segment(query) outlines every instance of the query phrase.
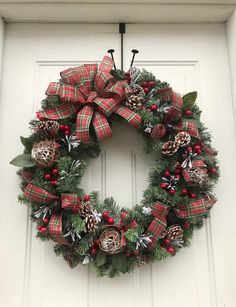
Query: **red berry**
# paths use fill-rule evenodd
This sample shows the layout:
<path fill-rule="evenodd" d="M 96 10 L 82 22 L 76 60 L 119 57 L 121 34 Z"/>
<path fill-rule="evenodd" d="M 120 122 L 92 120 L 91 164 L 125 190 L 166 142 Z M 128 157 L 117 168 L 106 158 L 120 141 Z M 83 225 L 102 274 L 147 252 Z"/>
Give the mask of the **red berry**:
<path fill-rule="evenodd" d="M 85 195 L 83 198 L 84 201 L 86 202 L 90 200 L 90 196 L 89 195 Z"/>
<path fill-rule="evenodd" d="M 40 225 L 38 225 L 37 228 L 40 232 L 42 228 L 42 226 Z"/>
<path fill-rule="evenodd" d="M 65 125 L 62 124 L 59 126 L 60 130 L 64 130 L 65 129 Z"/>
<path fill-rule="evenodd" d="M 126 252 L 125 255 L 126 258 L 130 258 L 131 256 L 130 252 Z"/>
<path fill-rule="evenodd" d="M 198 145 L 194 145 L 194 150 L 197 151 L 201 150 L 201 147 Z"/>
<path fill-rule="evenodd" d="M 196 198 L 196 194 L 195 193 L 191 193 L 190 196 L 192 198 Z"/>
<path fill-rule="evenodd" d="M 179 175 L 180 173 L 180 169 L 175 169 L 175 175 Z"/>
<path fill-rule="evenodd" d="M 210 171 L 211 171 L 212 174 L 216 174 L 217 172 L 217 168 L 213 167 L 212 167 Z"/>
<path fill-rule="evenodd" d="M 143 89 L 144 88 L 148 86 L 148 82 L 144 81 L 142 84 Z"/>
<path fill-rule="evenodd" d="M 164 174 L 165 177 L 170 177 L 170 171 L 168 170 L 166 170 Z"/>
<path fill-rule="evenodd" d="M 149 81 L 148 84 L 149 87 L 154 87 L 155 84 L 154 81 Z"/>
<path fill-rule="evenodd" d="M 44 176 L 46 180 L 50 180 L 51 176 L 50 174 L 45 174 L 45 176 Z"/>
<path fill-rule="evenodd" d="M 175 193 L 175 191 L 172 187 L 169 191 L 170 196 L 171 195 L 174 195 Z"/>
<path fill-rule="evenodd" d="M 54 175 L 58 175 L 59 172 L 58 169 L 57 170 L 56 168 L 52 170 L 52 172 Z"/>
<path fill-rule="evenodd" d="M 174 248 L 170 247 L 166 250 L 171 254 L 173 254 L 175 252 Z"/>
<path fill-rule="evenodd" d="M 70 131 L 68 130 L 67 130 L 63 133 L 68 136 L 69 134 L 70 136 Z"/>
<path fill-rule="evenodd" d="M 58 182 L 57 180 L 51 180 L 50 183 L 55 186 L 59 183 Z"/>
<path fill-rule="evenodd" d="M 113 225 L 114 223 L 114 219 L 110 217 L 110 218 L 107 219 L 107 223 L 110 225 Z"/>
<path fill-rule="evenodd" d="M 98 239 L 94 241 L 95 248 L 97 246 L 99 246 L 100 242 L 100 240 Z"/>
<path fill-rule="evenodd" d="M 49 219 L 47 218 L 45 218 L 42 220 L 44 224 L 48 224 L 49 223 Z"/>
<path fill-rule="evenodd" d="M 197 154 L 201 154 L 202 153 L 201 149 L 200 149 L 196 151 Z"/>
<path fill-rule="evenodd" d="M 153 104 L 153 106 L 152 104 L 150 108 L 151 110 L 152 111 L 156 111 L 158 109 L 157 105 Z"/>
<path fill-rule="evenodd" d="M 166 238 L 164 241 L 165 245 L 169 245 L 170 244 L 170 240 Z"/>
<path fill-rule="evenodd" d="M 166 189 L 167 188 L 167 184 L 165 183 L 161 183 L 160 186 L 162 189 Z"/>
<path fill-rule="evenodd" d="M 102 214 L 103 218 L 108 218 L 109 214 L 109 212 L 108 211 L 104 211 Z"/>
<path fill-rule="evenodd" d="M 97 254 L 97 250 L 94 248 L 93 247 L 90 251 L 90 254 L 95 255 Z"/>
<path fill-rule="evenodd" d="M 180 179 L 180 175 L 178 174 L 176 175 L 175 176 L 176 179 Z"/>
<path fill-rule="evenodd" d="M 192 152 L 192 147 L 190 146 L 188 146 L 187 149 L 188 152 Z"/>
<path fill-rule="evenodd" d="M 186 116 L 191 116 L 192 115 L 192 111 L 190 110 L 186 110 L 185 113 Z"/>
<path fill-rule="evenodd" d="M 149 92 L 149 88 L 147 87 L 145 87 L 144 90 L 145 93 L 148 93 Z"/>
<path fill-rule="evenodd" d="M 187 189 L 182 189 L 181 192 L 182 195 L 187 195 L 188 193 Z"/>
<path fill-rule="evenodd" d="M 190 227 L 190 223 L 186 222 L 183 224 L 183 228 L 185 229 L 189 229 Z"/>
<path fill-rule="evenodd" d="M 133 254 L 136 258 L 139 254 L 139 250 L 135 249 L 137 250 L 134 250 Z"/>
<path fill-rule="evenodd" d="M 46 234 L 47 230 L 47 228 L 45 227 L 41 227 L 41 233 Z"/>
<path fill-rule="evenodd" d="M 65 125 L 64 128 L 67 132 L 68 131 L 70 130 L 70 126 L 69 125 Z"/>

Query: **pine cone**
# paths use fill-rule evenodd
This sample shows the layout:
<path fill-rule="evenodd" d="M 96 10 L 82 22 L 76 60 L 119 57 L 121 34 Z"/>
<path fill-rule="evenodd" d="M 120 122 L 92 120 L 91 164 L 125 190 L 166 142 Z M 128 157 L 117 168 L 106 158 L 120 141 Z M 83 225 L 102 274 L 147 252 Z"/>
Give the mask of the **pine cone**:
<path fill-rule="evenodd" d="M 93 215 L 87 215 L 89 216 L 85 217 L 84 221 L 86 230 L 88 233 L 95 232 L 98 227 L 98 223 L 97 219 L 92 216 Z"/>
<path fill-rule="evenodd" d="M 131 86 L 133 91 L 133 95 L 137 96 L 142 97 L 145 95 L 144 91 L 142 87 L 136 84 L 135 84 Z"/>
<path fill-rule="evenodd" d="M 179 142 L 180 146 L 180 147 L 184 147 L 188 145 L 190 142 L 191 141 L 191 137 L 189 133 L 184 131 L 180 132 L 175 136 L 175 141 L 178 142 Z"/>
<path fill-rule="evenodd" d="M 173 141 L 169 141 L 164 143 L 163 142 L 162 148 L 162 152 L 164 155 L 168 155 L 170 156 L 174 154 L 178 151 L 180 144 L 179 146 L 179 142 Z"/>
<path fill-rule="evenodd" d="M 59 124 L 57 121 L 49 120 L 47 121 L 42 121 L 38 122 L 35 128 L 35 133 L 39 135 L 42 135 L 46 137 L 53 137 L 58 133 L 60 125 Z"/>
<path fill-rule="evenodd" d="M 140 97 L 135 95 L 131 95 L 126 102 L 126 106 L 130 108 L 132 110 L 136 111 L 141 109 L 142 107 L 142 98 Z"/>
<path fill-rule="evenodd" d="M 181 239 L 183 236 L 183 230 L 180 225 L 176 224 L 174 225 L 173 225 L 167 228 L 167 238 L 172 241 L 173 240 Z"/>
<path fill-rule="evenodd" d="M 82 203 L 80 206 L 80 214 L 82 217 L 86 217 L 92 215 L 93 209 L 92 205 L 89 203 Z"/>

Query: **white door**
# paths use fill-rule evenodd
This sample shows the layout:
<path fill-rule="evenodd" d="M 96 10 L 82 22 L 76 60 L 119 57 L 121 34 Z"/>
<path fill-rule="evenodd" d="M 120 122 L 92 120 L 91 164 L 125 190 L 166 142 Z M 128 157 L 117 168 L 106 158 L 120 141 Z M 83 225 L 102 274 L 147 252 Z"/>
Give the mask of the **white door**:
<path fill-rule="evenodd" d="M 30 24 L 7 24 L 6 29 L 6 41 L 4 51 L 3 79 L 1 96 L 0 123 L 1 203 L 0 224 L 1 230 L 0 293 L 0 306 L 9 307 L 29 307 L 74 306 L 87 307 L 91 306 L 156 307 L 231 307 L 235 306 L 236 297 L 233 293 L 236 282 L 235 266 L 236 250 L 234 242 L 235 231 L 234 223 L 235 207 L 233 182 L 236 171 L 234 159 L 236 153 L 234 124 L 226 39 L 224 25 L 127 25 L 124 45 L 125 65 L 127 69 L 131 55 L 130 50 L 134 48 L 141 50 L 136 59 L 136 65 L 154 72 L 159 79 L 169 81 L 174 89 L 182 94 L 197 89 L 199 93 L 198 103 L 203 111 L 202 117 L 215 137 L 213 141 L 215 147 L 219 149 L 219 156 L 221 167 L 221 181 L 216 190 L 219 200 L 204 228 L 195 232 L 192 247 L 184 249 L 174 258 L 141 267 L 131 274 L 114 279 L 96 279 L 93 267 L 80 266 L 72 270 L 68 268 L 63 259 L 55 257 L 52 243 L 41 243 L 35 237 L 35 226 L 31 225 L 26 207 L 17 204 L 18 180 L 15 174 L 16 169 L 8 165 L 8 161 L 23 150 L 18 139 L 20 135 L 27 135 L 28 122 L 38 108 L 48 83 L 58 79 L 60 71 L 66 67 L 91 62 L 99 62 L 110 47 L 116 50 L 115 56 L 118 67 L 120 62 L 120 47 L 118 25 Z M 83 183 L 87 191 L 100 190 L 102 198 L 113 195 L 121 206 L 131 206 L 141 199 L 143 190 L 147 184 L 148 169 L 153 159 L 142 154 L 142 138 L 127 125 L 116 124 L 113 128 L 114 136 L 112 140 L 104 142 L 102 156 L 92 163 L 87 172 Z"/>

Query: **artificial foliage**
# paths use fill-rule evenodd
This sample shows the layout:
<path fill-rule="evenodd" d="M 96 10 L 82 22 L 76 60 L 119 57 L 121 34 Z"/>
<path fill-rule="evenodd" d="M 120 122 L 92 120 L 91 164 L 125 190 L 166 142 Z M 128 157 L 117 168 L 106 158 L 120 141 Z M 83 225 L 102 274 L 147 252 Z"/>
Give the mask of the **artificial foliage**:
<path fill-rule="evenodd" d="M 98 277 L 106 275 L 112 277 L 131 272 L 135 267 L 155 260 L 160 261 L 177 254 L 181 248 L 190 245 L 194 229 L 202 226 L 216 200 L 213 189 L 219 177 L 219 169 L 216 157 L 217 152 L 211 145 L 211 136 L 204 124 L 200 120 L 201 111 L 196 104 L 197 92 L 191 92 L 182 97 L 174 92 L 168 83 L 160 81 L 150 72 L 131 67 L 127 73 L 114 69 L 114 61 L 105 55 L 101 65 L 90 64 L 68 69 L 62 72 L 60 81 L 50 83 L 36 119 L 30 121 L 31 136 L 20 138 L 24 148 L 23 153 L 12 160 L 11 164 L 18 166 L 22 192 L 19 196 L 19 200 L 31 208 L 31 217 L 37 228 L 37 237 L 43 241 L 52 240 L 56 243 L 54 247 L 56 255 L 61 255 L 72 269 L 79 264 L 85 265 L 94 263 Z M 149 175 L 149 185 L 144 192 L 142 201 L 132 208 L 121 208 L 112 197 L 102 200 L 97 192 L 83 190 L 80 183 L 89 162 L 100 155 L 100 145 L 103 140 L 112 137 L 112 121 L 127 121 L 144 136 L 144 152 L 156 154 L 156 160 L 152 166 Z"/>

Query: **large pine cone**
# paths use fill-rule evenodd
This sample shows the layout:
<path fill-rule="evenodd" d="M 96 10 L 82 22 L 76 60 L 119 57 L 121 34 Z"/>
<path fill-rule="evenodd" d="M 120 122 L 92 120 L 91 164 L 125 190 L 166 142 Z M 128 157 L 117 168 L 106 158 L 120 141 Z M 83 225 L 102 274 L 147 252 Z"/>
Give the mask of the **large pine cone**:
<path fill-rule="evenodd" d="M 57 121 L 49 120 L 47 121 L 42 121 L 38 122 L 36 126 L 35 125 L 35 130 L 34 130 L 36 134 L 45 136 L 46 137 L 52 137 L 56 136 L 59 130 L 60 125 L 59 124 Z"/>
<path fill-rule="evenodd" d="M 135 84 L 131 86 L 133 91 L 133 95 L 141 97 L 144 97 L 145 94 L 143 88 L 140 86 L 136 84 Z"/>
<path fill-rule="evenodd" d="M 91 233 L 91 232 L 95 232 L 98 227 L 98 222 L 96 218 L 95 219 L 92 215 L 88 215 L 90 216 L 85 217 L 84 221 L 86 230 L 86 232 Z"/>
<path fill-rule="evenodd" d="M 142 106 L 142 98 L 138 96 L 134 95 L 131 95 L 126 102 L 126 106 L 130 108 L 132 110 L 136 111 L 141 110 Z"/>
<path fill-rule="evenodd" d="M 80 204 L 80 211 L 79 211 L 81 216 L 84 217 L 88 217 L 86 216 L 92 215 L 93 209 L 92 205 L 89 203 L 84 203 Z"/>
<path fill-rule="evenodd" d="M 167 238 L 172 241 L 172 240 L 181 239 L 183 236 L 183 230 L 180 225 L 176 224 L 174 225 L 173 225 L 167 228 Z"/>
<path fill-rule="evenodd" d="M 179 146 L 179 142 L 173 141 L 169 141 L 164 143 L 163 142 L 162 148 L 162 152 L 164 155 L 168 155 L 170 156 L 174 154 L 178 151 L 180 144 Z"/>
<path fill-rule="evenodd" d="M 184 131 L 180 132 L 175 136 L 175 141 L 178 142 L 179 142 L 180 146 L 180 147 L 184 147 L 188 145 L 190 142 L 191 141 L 191 137 L 189 133 Z"/>

